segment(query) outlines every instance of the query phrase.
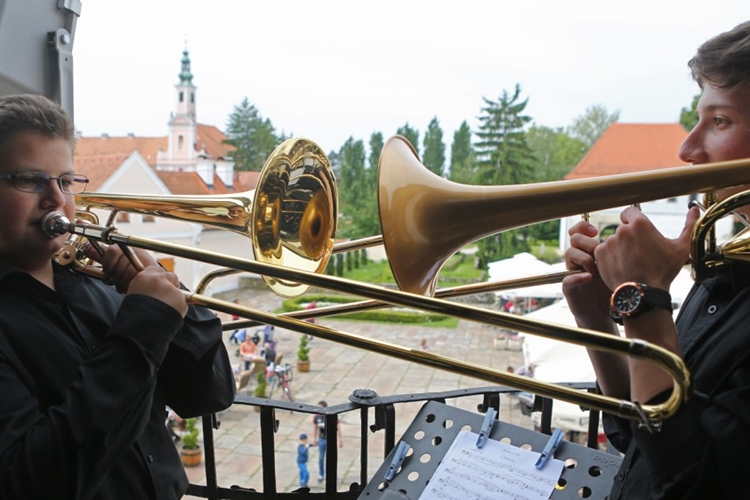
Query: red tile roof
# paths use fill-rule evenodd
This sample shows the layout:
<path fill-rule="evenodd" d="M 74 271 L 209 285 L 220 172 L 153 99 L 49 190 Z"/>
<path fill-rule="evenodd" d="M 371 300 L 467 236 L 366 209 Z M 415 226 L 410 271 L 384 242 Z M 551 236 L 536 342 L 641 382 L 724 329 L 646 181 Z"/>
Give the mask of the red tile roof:
<path fill-rule="evenodd" d="M 685 165 L 678 157 L 679 147 L 688 134 L 680 124 L 648 124 L 614 123 L 605 131 L 582 160 L 564 179 L 572 179 L 610 175 L 659 169 Z"/>
<path fill-rule="evenodd" d="M 121 137 L 115 137 L 103 136 L 101 137 L 82 137 L 77 142 L 75 155 L 76 159 L 88 157 L 94 155 L 112 155 L 117 154 L 126 156 L 130 154 L 134 151 L 138 151 L 145 160 L 152 167 L 156 165 L 156 157 L 158 151 L 166 151 L 168 146 L 168 141 L 166 136 L 162 137 L 137 137 L 133 136 Z"/>
<path fill-rule="evenodd" d="M 226 135 L 214 126 L 201 124 L 198 123 L 196 133 L 196 149 L 201 150 L 205 145 L 205 150 L 209 157 L 216 158 L 225 158 L 232 155 L 235 148 L 222 142 L 227 139 Z"/>
<path fill-rule="evenodd" d="M 106 180 L 109 179 L 131 154 L 129 153 L 111 153 L 109 154 L 92 154 L 84 156 L 77 154 L 74 158 L 74 167 L 76 172 L 86 175 L 89 179 L 89 183 L 87 186 L 87 191 L 98 191 Z"/>
<path fill-rule="evenodd" d="M 152 168 L 156 166 L 158 151 L 168 151 L 168 137 L 139 137 L 135 136 L 111 137 L 105 135 L 100 137 L 83 137 L 78 140 L 74 159 L 76 171 L 88 176 L 90 180 L 87 190 L 98 191 L 103 184 L 122 164 L 136 150 Z M 214 176 L 214 186 L 207 186 L 196 172 L 155 171 L 173 194 L 203 195 L 224 193 L 254 189 L 259 173 L 243 172 L 235 177 L 240 181 L 233 189 L 226 186 L 218 177 Z M 234 148 L 224 143 L 226 137 L 216 126 L 197 124 L 196 133 L 196 151 L 204 150 L 210 158 L 230 158 Z"/>

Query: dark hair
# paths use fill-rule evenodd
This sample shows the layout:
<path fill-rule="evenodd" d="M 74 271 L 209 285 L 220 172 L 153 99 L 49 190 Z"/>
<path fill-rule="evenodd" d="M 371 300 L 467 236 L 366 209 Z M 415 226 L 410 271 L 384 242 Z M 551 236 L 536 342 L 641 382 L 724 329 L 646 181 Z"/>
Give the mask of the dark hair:
<path fill-rule="evenodd" d="M 324 400 L 322 400 L 318 402 L 318 405 L 322 407 L 326 407 L 328 406 L 326 401 Z"/>
<path fill-rule="evenodd" d="M 2 149 L 10 138 L 21 132 L 32 132 L 47 138 L 63 139 L 70 143 L 71 151 L 75 148 L 76 140 L 75 129 L 72 120 L 65 110 L 58 104 L 43 96 L 31 94 L 0 96 L 0 149 Z"/>
<path fill-rule="evenodd" d="M 699 85 L 703 89 L 706 84 L 725 90 L 737 87 L 750 90 L 750 20 L 737 26 L 731 30 L 721 34 L 707 41 L 699 47 L 696 54 L 688 63 L 693 78 Z"/>

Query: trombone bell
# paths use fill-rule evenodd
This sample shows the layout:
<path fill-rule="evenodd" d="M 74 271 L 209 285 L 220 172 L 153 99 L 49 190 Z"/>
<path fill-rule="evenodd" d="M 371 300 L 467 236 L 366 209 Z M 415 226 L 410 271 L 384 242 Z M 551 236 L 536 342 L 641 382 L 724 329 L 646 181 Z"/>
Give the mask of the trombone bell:
<path fill-rule="evenodd" d="M 387 141 L 381 153 L 378 174 L 378 198 L 383 240 L 395 279 L 402 290 L 425 295 L 434 295 L 439 270 L 452 255 L 468 244 L 489 235 L 530 224 L 588 212 L 750 183 L 750 159 L 672 168 L 643 172 L 564 181 L 502 186 L 474 186 L 454 183 L 432 173 L 420 163 L 417 153 L 404 137 L 394 136 Z"/>
<path fill-rule="evenodd" d="M 169 218 L 226 229 L 250 238 L 255 260 L 309 272 L 319 272 L 324 270 L 331 254 L 336 230 L 337 198 L 334 176 L 328 158 L 316 144 L 306 139 L 289 139 L 275 149 L 266 161 L 255 190 L 245 192 L 210 196 L 159 196 L 97 193 L 83 193 L 76 196 L 76 205 L 85 207 L 114 210 Z M 268 286 L 281 297 L 298 296 L 308 290 L 309 286 L 289 281 L 263 276 Z"/>

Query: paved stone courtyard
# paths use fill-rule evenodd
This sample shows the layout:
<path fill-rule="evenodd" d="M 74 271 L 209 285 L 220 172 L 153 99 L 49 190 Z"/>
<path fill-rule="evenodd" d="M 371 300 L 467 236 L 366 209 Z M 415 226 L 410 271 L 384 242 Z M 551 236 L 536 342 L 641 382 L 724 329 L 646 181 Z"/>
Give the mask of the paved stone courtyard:
<path fill-rule="evenodd" d="M 321 400 L 326 400 L 330 406 L 346 403 L 354 390 L 365 388 L 375 390 L 380 396 L 443 391 L 488 386 L 492 383 L 373 353 L 318 338 L 310 343 L 311 370 L 305 374 L 294 369 L 292 387 L 295 401 L 315 405 Z M 326 326 L 420 350 L 420 342 L 425 339 L 431 352 L 503 371 L 509 366 L 517 367 L 522 364 L 521 352 L 496 349 L 493 342 L 497 330 L 491 327 L 461 320 L 456 328 L 437 328 L 340 320 L 331 317 L 317 320 Z M 215 435 L 218 484 L 223 487 L 234 485 L 262 490 L 260 415 L 253 407 L 236 404 L 220 415 L 221 424 Z M 298 470 L 296 464 L 296 450 L 299 434 L 305 432 L 312 438 L 312 419 L 311 415 L 277 410 L 275 415 L 280 425 L 275 435 L 277 488 L 280 493 L 298 488 Z M 339 450 L 337 477 L 340 491 L 348 489 L 351 483 L 360 482 L 360 420 L 359 411 L 340 415 L 344 444 Z M 283 299 L 266 290 L 243 290 L 220 298 L 238 299 L 241 304 L 268 311 L 280 308 Z M 300 333 L 276 328 L 277 352 L 284 354 L 284 361 L 294 365 Z M 369 434 L 367 478 L 371 478 L 383 462 L 383 431 Z M 520 413 L 513 398 L 502 396 L 500 420 L 531 429 L 531 418 Z M 396 406 L 397 418 L 396 439 L 401 436 L 421 407 L 421 403 L 407 403 Z M 317 482 L 318 448 L 311 448 L 308 465 L 311 479 L 309 485 L 313 491 L 324 491 L 324 485 Z M 447 402 L 473 412 L 482 399 L 478 396 Z M 192 483 L 205 484 L 204 462 L 199 466 L 186 469 Z M 233 363 L 237 367 L 241 362 L 236 353 L 236 346 L 227 344 Z M 253 382 L 245 395 L 252 395 Z M 371 411 L 370 424 L 375 419 Z M 280 397 L 277 390 L 273 397 Z"/>

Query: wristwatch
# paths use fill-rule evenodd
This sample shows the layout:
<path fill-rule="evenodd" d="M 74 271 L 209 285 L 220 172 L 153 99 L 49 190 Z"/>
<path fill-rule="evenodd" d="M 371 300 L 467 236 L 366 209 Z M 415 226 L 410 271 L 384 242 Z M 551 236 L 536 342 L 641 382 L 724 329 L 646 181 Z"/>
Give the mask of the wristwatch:
<path fill-rule="evenodd" d="M 621 325 L 623 318 L 633 318 L 655 307 L 662 307 L 672 312 L 672 305 L 671 296 L 668 291 L 643 284 L 634 282 L 625 282 L 617 287 L 613 293 L 610 302 L 612 319 Z"/>

